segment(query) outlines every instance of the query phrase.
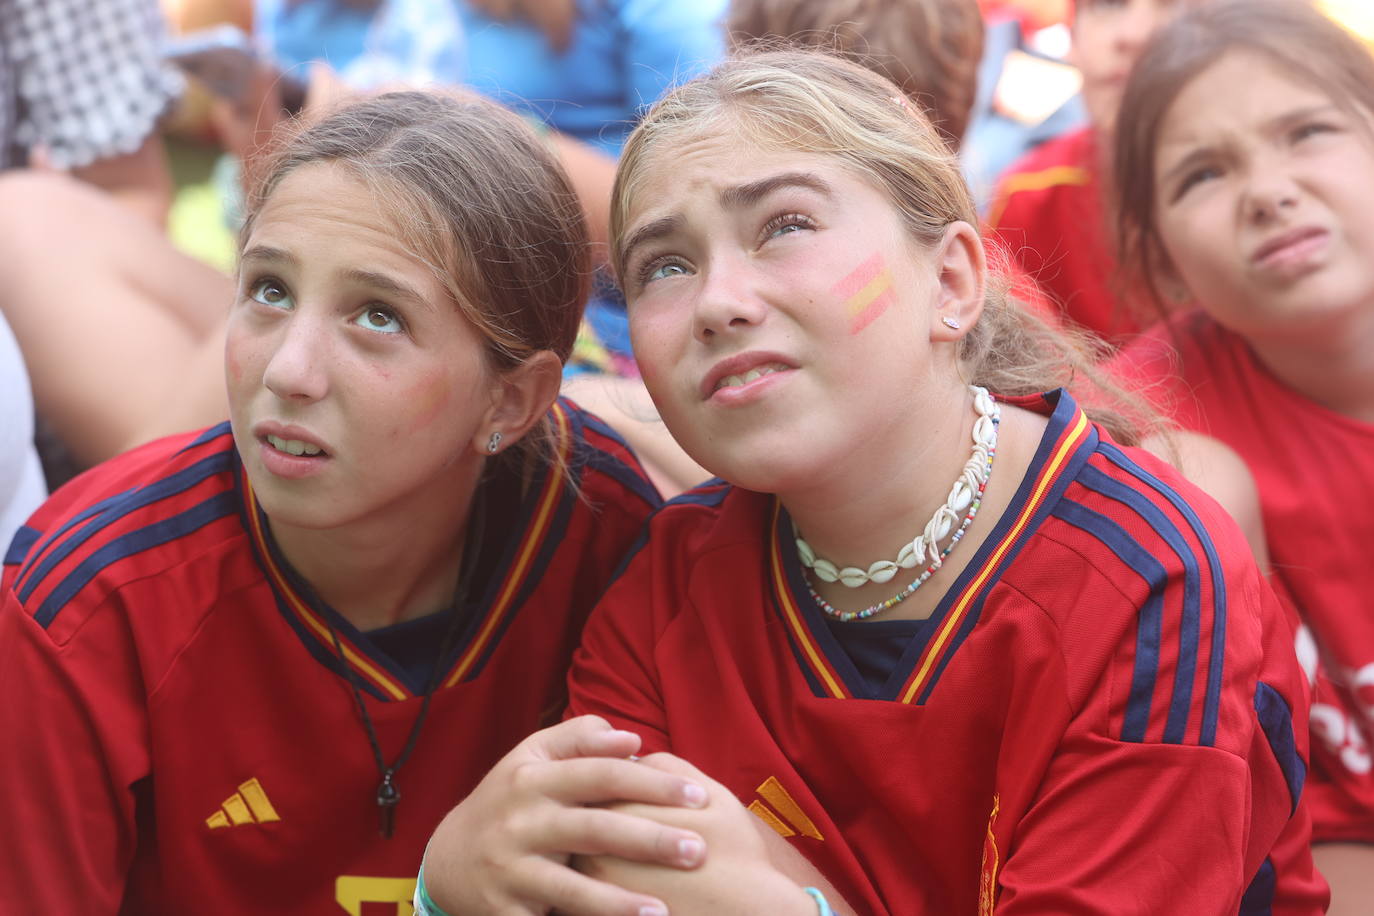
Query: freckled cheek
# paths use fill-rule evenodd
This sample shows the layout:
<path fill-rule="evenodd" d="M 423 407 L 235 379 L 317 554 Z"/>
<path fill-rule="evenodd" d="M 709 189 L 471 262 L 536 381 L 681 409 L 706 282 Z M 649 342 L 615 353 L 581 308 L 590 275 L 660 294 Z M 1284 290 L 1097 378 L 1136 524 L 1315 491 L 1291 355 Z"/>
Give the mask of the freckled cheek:
<path fill-rule="evenodd" d="M 401 435 L 413 435 L 430 427 L 444 415 L 454 396 L 451 380 L 447 376 L 436 372 L 423 378 L 403 391 L 397 425 Z"/>
<path fill-rule="evenodd" d="M 226 335 L 225 348 L 225 367 L 226 379 L 231 388 L 237 388 L 255 381 L 254 374 L 259 380 L 269 355 L 269 347 L 251 335 L 237 331 L 232 322 Z"/>

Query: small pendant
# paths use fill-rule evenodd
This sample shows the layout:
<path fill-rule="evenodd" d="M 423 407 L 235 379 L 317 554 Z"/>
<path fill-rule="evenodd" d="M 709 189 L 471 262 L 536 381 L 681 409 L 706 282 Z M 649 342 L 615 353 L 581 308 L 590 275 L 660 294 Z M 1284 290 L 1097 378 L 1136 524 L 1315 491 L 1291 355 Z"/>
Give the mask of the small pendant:
<path fill-rule="evenodd" d="M 393 781 L 393 771 L 389 769 L 385 773 L 377 791 L 376 799 L 380 814 L 380 833 L 383 838 L 389 839 L 394 835 L 395 811 L 401 796 Z"/>

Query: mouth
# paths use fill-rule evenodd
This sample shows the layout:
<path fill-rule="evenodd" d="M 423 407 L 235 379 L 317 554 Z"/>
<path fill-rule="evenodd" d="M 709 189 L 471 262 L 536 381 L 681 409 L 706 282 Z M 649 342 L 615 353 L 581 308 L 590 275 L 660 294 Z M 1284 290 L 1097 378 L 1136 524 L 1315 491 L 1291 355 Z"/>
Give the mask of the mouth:
<path fill-rule="evenodd" d="M 316 444 L 297 439 L 289 439 L 267 433 L 263 438 L 271 447 L 279 451 L 295 456 L 315 457 L 325 454 L 324 450 Z"/>
<path fill-rule="evenodd" d="M 1325 243 L 1329 234 L 1326 230 L 1316 227 L 1302 227 L 1282 234 L 1263 243 L 1253 254 L 1251 259 L 1254 264 L 1261 267 L 1281 267 L 1302 261 L 1320 249 Z"/>
<path fill-rule="evenodd" d="M 746 387 L 767 376 L 793 370 L 797 367 L 782 354 L 776 352 L 752 351 L 731 356 L 716 363 L 702 378 L 699 388 L 700 397 L 707 401 L 718 392 Z"/>
<path fill-rule="evenodd" d="M 741 374 L 730 374 L 717 379 L 712 389 L 712 393 L 729 388 L 739 388 L 769 374 L 788 370 L 793 368 L 781 362 L 771 362 L 750 369 Z"/>

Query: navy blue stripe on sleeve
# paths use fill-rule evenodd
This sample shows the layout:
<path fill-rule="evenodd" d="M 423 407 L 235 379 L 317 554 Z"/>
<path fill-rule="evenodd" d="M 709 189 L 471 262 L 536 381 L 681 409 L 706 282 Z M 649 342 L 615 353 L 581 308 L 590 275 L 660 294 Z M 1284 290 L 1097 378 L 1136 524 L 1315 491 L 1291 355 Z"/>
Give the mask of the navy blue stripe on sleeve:
<path fill-rule="evenodd" d="M 1163 565 L 1113 520 L 1068 499 L 1061 499 L 1054 511 L 1054 516 L 1097 538 L 1125 564 L 1138 574 L 1148 585 L 1148 596 L 1138 612 L 1136 649 L 1134 667 L 1121 736 L 1123 741 L 1143 743 L 1147 729 L 1160 656 L 1162 636 L 1163 596 L 1167 586 L 1167 576 Z"/>
<path fill-rule="evenodd" d="M 1305 783 L 1306 766 L 1297 748 L 1290 707 L 1281 694 L 1271 686 L 1261 681 L 1257 686 L 1254 703 L 1258 719 L 1270 747 L 1284 775 L 1289 790 L 1293 812 L 1295 812 Z"/>
<path fill-rule="evenodd" d="M 127 493 L 101 504 L 103 508 L 94 507 L 75 519 L 49 539 L 44 549 L 82 519 L 91 519 L 81 529 L 65 540 L 41 561 L 18 590 L 20 601 L 27 601 L 35 589 L 56 566 L 99 531 L 129 514 L 158 501 L 192 488 L 211 476 L 230 470 L 233 465 L 233 452 L 219 452 L 159 481 Z"/>
<path fill-rule="evenodd" d="M 1127 506 L 1138 514 L 1177 556 L 1183 567 L 1183 600 L 1179 625 L 1178 657 L 1170 706 L 1163 738 L 1165 743 L 1183 743 L 1193 699 L 1193 685 L 1197 670 L 1201 621 L 1201 592 L 1200 567 L 1195 554 L 1178 528 L 1146 494 L 1092 467 L 1086 467 L 1079 476 L 1079 482 L 1087 488 Z"/>
<path fill-rule="evenodd" d="M 60 610 L 103 569 L 120 560 L 185 536 L 224 516 L 237 514 L 239 505 L 236 494 L 230 491 L 219 493 L 179 514 L 130 532 L 112 541 L 94 552 L 77 566 L 44 600 L 34 615 L 35 621 L 45 628 L 49 626 Z"/>
<path fill-rule="evenodd" d="M 1195 510 L 1171 487 L 1142 468 L 1117 447 L 1105 442 L 1101 450 L 1106 458 L 1166 499 L 1185 518 L 1203 549 L 1208 563 L 1214 593 L 1211 647 L 1207 683 L 1207 693 L 1204 704 L 1201 732 L 1201 741 L 1210 746 L 1215 743 L 1222 687 L 1226 637 L 1227 597 L 1224 577 L 1219 558 L 1212 539 Z"/>
<path fill-rule="evenodd" d="M 20 564 L 30 549 L 39 539 L 42 534 L 36 529 L 26 526 L 21 526 L 15 531 L 3 560 L 4 565 L 11 565 Z"/>
<path fill-rule="evenodd" d="M 1277 883 L 1276 871 L 1271 859 L 1266 858 L 1242 898 L 1237 916 L 1272 916 L 1272 909 Z"/>

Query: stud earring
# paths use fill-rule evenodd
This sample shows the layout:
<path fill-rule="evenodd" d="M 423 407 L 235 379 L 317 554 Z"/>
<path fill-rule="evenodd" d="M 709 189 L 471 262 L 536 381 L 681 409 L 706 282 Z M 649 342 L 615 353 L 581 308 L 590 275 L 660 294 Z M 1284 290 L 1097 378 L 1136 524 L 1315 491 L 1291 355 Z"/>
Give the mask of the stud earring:
<path fill-rule="evenodd" d="M 950 329 L 957 330 L 961 327 L 960 322 L 955 318 L 951 316 L 944 316 L 942 319 L 942 323 Z"/>
<path fill-rule="evenodd" d="M 494 455 L 498 450 L 502 439 L 502 434 L 498 431 L 492 433 L 487 444 L 487 452 Z"/>

